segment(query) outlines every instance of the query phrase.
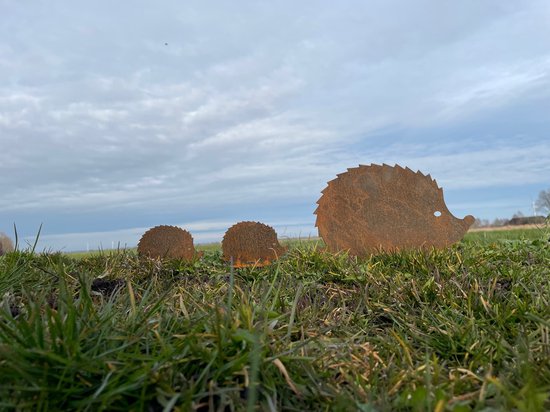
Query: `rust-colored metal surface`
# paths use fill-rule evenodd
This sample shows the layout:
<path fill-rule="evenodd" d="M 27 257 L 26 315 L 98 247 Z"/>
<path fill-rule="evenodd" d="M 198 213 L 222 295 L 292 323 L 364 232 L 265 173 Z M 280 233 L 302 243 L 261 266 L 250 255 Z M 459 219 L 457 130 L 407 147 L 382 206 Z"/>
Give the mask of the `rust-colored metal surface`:
<path fill-rule="evenodd" d="M 191 234 L 185 230 L 174 226 L 160 225 L 146 231 L 139 241 L 137 250 L 139 255 L 146 256 L 153 258 L 159 258 L 178 259 L 192 261 L 197 255 L 195 251 Z"/>
<path fill-rule="evenodd" d="M 227 230 L 224 236 L 222 243 L 223 259 L 229 262 L 233 257 L 233 263 L 234 267 L 247 267 L 254 266 L 259 267 L 269 265 L 283 254 L 287 250 L 279 244 L 275 230 L 270 226 L 257 222 L 246 221 L 237 223 Z"/>
<path fill-rule="evenodd" d="M 460 220 L 450 213 L 445 204 L 442 190 L 430 176 L 400 166 L 378 165 L 373 164 L 368 166 L 361 165 L 338 175 L 336 179 L 329 182 L 318 202 L 316 225 L 321 237 L 331 252 L 348 251 L 350 255 L 362 257 L 382 251 L 389 252 L 406 249 L 444 248 L 461 239 L 474 221 L 474 217 L 470 215 Z"/>
<path fill-rule="evenodd" d="M 1 232 L 0 233 L 0 256 L 13 251 L 14 249 L 13 243 L 9 237 L 5 234 Z"/>

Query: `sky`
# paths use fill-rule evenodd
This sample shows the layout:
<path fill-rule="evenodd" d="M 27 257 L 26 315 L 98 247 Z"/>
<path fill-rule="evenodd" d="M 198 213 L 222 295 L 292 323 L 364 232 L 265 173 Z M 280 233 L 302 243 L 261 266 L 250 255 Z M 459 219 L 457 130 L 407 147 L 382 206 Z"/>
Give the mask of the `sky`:
<path fill-rule="evenodd" d="M 314 209 L 326 182 L 358 164 L 397 164 L 432 175 L 443 189 L 448 208 L 457 218 L 471 214 L 481 219 L 508 218 L 519 211 L 529 216 L 540 191 L 550 188 L 550 6 L 548 0 L 443 1 L 439 0 L 303 1 L 134 1 L 0 0 L 0 230 L 14 237 L 14 223 L 21 244 L 33 244 L 41 226 L 38 250 L 65 251 L 134 246 L 147 229 L 160 224 L 177 225 L 190 231 L 197 243 L 221 240 L 226 228 L 245 219 L 273 225 L 280 237 L 316 236 Z"/>

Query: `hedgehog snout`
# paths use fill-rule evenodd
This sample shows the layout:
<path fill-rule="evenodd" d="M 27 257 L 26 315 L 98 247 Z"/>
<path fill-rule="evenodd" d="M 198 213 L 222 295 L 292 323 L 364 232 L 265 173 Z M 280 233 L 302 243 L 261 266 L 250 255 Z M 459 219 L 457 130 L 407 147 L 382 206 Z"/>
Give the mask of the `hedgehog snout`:
<path fill-rule="evenodd" d="M 475 221 L 475 220 L 474 216 L 470 215 L 466 215 L 463 220 L 469 228 Z"/>

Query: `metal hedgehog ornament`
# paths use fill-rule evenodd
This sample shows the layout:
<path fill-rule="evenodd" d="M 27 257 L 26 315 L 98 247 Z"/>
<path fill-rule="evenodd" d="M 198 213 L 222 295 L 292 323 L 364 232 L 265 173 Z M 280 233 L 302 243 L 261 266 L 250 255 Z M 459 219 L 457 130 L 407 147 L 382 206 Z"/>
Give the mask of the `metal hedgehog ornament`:
<path fill-rule="evenodd" d="M 233 265 L 238 268 L 247 267 L 260 267 L 268 265 L 279 258 L 287 250 L 279 244 L 276 232 L 271 226 L 258 222 L 245 221 L 237 223 L 227 230 L 224 236 L 222 243 L 223 259 L 227 261 L 233 260 Z"/>
<path fill-rule="evenodd" d="M 11 240 L 7 235 L 1 232 L 0 233 L 0 256 L 10 252 L 13 252 L 14 250 L 13 242 Z"/>
<path fill-rule="evenodd" d="M 442 190 L 430 176 L 399 166 L 379 165 L 371 164 L 349 169 L 329 182 L 318 202 L 316 225 L 321 237 L 331 252 L 348 251 L 350 255 L 362 257 L 382 251 L 389 252 L 408 249 L 444 248 L 460 240 L 475 220 L 470 214 L 463 219 L 458 219 L 450 213 L 445 204 Z"/>
<path fill-rule="evenodd" d="M 137 250 L 139 255 L 154 258 L 180 259 L 190 261 L 199 255 L 195 252 L 192 235 L 187 231 L 175 226 L 160 225 L 146 231 L 139 241 Z"/>

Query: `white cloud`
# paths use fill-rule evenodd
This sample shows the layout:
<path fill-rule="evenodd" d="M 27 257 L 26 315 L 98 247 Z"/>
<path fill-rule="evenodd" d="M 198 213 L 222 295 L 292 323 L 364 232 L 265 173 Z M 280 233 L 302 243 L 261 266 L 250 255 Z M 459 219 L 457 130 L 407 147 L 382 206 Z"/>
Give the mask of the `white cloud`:
<path fill-rule="evenodd" d="M 131 248 L 136 247 L 139 240 L 150 227 L 137 227 L 129 229 L 108 231 L 77 232 L 58 234 L 49 234 L 42 232 L 38 239 L 36 250 L 40 251 L 45 250 L 57 251 L 94 250 L 117 248 Z M 207 221 L 186 222 L 174 225 L 190 232 L 196 245 L 221 241 L 226 230 L 238 222 L 232 221 Z M 267 223 L 274 228 L 280 239 L 289 238 L 307 238 L 317 236 L 317 231 L 313 226 L 312 221 L 308 222 L 286 220 L 282 222 L 273 221 Z M 37 235 L 24 237 L 19 248 L 23 249 L 34 245 Z"/>
<path fill-rule="evenodd" d="M 513 146 L 491 147 L 475 151 L 464 150 L 453 154 L 436 155 L 406 159 L 406 162 L 424 170 L 431 171 L 434 177 L 439 176 L 438 181 L 440 185 L 450 189 L 466 189 L 496 187 L 517 186 L 544 182 L 546 176 L 550 176 L 550 165 L 548 161 L 550 154 L 550 145 L 543 143 L 537 143 L 522 147 Z"/>
<path fill-rule="evenodd" d="M 499 1 L 446 3 L 425 0 L 418 3 L 375 1 L 366 6 L 353 1 L 320 5 L 316 2 L 261 3 L 241 1 L 226 5 L 171 2 L 158 6 L 141 1 L 139 11 L 123 2 L 114 7 L 101 0 L 81 7 L 62 1 L 53 1 L 48 20 L 41 18 L 45 5 L 0 4 L 0 12 L 13 17 L 0 31 L 0 76 L 5 80 L 0 92 L 0 218 L 19 212 L 53 215 L 75 210 L 108 214 L 187 209 L 204 210 L 216 202 L 227 206 L 227 216 L 251 203 L 274 209 L 274 205 L 314 202 L 327 180 L 348 167 L 361 163 L 399 163 L 431 173 L 441 184 L 454 190 L 525 183 L 543 184 L 548 170 L 548 145 L 538 141 L 545 121 L 542 115 L 520 132 L 531 137 L 520 144 L 515 136 L 489 126 L 460 135 L 470 120 L 481 118 L 498 125 L 499 112 L 521 106 L 548 105 L 550 78 L 550 45 L 542 40 L 550 35 L 548 3 L 532 0 L 519 5 Z M 421 137 L 422 131 L 433 134 L 455 127 L 453 136 Z"/>
<path fill-rule="evenodd" d="M 539 95 L 546 90 L 547 95 L 550 84 L 550 54 L 540 59 L 526 62 L 516 65 L 490 68 L 472 69 L 467 79 L 463 79 L 462 84 L 454 85 L 453 90 L 448 90 L 435 96 L 434 100 L 442 106 L 438 116 L 440 121 L 448 120 L 460 115 L 475 113 L 485 109 L 492 109 L 500 106 L 504 106 L 524 96 L 529 92 Z"/>

